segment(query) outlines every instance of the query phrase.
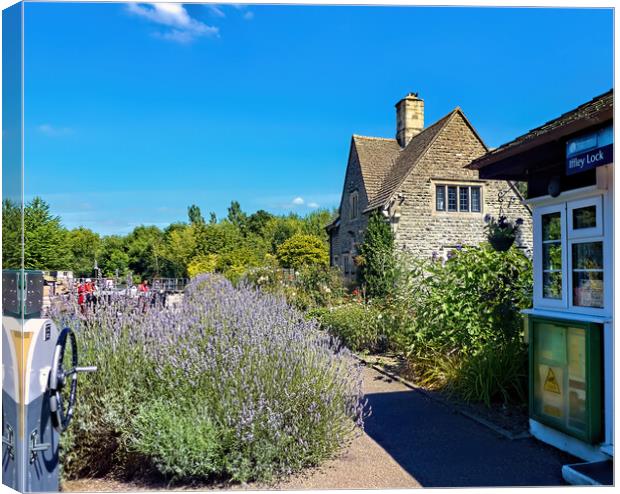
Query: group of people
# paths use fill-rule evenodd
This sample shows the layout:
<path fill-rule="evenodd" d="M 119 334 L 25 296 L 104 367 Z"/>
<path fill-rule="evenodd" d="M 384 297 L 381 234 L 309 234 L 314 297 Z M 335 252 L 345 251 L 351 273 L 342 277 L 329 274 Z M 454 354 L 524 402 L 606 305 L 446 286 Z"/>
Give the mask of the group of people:
<path fill-rule="evenodd" d="M 104 283 L 102 286 L 103 291 L 100 292 L 99 285 L 90 278 L 87 278 L 77 285 L 77 302 L 81 312 L 86 313 L 87 309 L 93 310 L 101 297 L 105 300 L 109 300 L 111 296 L 111 291 L 113 287 L 108 286 Z M 158 302 L 165 305 L 166 295 L 164 290 L 155 290 L 151 291 L 148 280 L 143 280 L 137 287 L 133 287 L 125 293 L 132 297 L 137 297 L 138 306 L 141 310 L 145 311 L 148 306 L 155 306 Z"/>
<path fill-rule="evenodd" d="M 91 278 L 86 278 L 83 282 L 78 285 L 77 290 L 77 301 L 81 311 L 85 313 L 86 307 L 91 307 L 95 305 L 97 301 L 97 296 L 96 294 L 97 288 L 96 284 L 92 282 Z"/>

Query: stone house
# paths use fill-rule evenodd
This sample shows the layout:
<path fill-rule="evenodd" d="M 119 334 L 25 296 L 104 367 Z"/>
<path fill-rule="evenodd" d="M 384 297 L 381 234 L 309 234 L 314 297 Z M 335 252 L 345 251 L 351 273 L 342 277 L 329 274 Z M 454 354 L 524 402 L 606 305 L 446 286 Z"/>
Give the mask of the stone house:
<path fill-rule="evenodd" d="M 396 138 L 367 137 L 356 135 L 352 137 L 338 217 L 327 228 L 330 239 L 330 265 L 340 267 L 347 278 L 353 279 L 356 273 L 355 259 L 371 213 L 378 210 L 389 222 L 394 233 L 397 247 L 423 257 L 444 256 L 459 245 L 475 245 L 485 240 L 484 219 L 486 214 L 496 217 L 504 213 L 511 221 L 521 217 L 525 222 L 515 245 L 529 252 L 532 245 L 531 213 L 514 183 L 501 180 L 481 180 L 477 171 L 465 168 L 471 161 L 485 154 L 488 148 L 459 107 L 424 129 L 424 100 L 411 93 L 396 104 Z"/>

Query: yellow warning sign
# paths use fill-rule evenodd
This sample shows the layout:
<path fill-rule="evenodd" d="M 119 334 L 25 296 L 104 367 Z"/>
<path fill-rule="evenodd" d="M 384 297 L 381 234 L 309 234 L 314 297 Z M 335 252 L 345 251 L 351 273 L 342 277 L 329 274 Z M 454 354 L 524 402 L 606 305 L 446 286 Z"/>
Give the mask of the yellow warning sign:
<path fill-rule="evenodd" d="M 559 394 L 561 394 L 560 386 L 556 378 L 555 374 L 551 368 L 549 368 L 545 381 L 544 385 L 544 389 L 547 391 Z"/>

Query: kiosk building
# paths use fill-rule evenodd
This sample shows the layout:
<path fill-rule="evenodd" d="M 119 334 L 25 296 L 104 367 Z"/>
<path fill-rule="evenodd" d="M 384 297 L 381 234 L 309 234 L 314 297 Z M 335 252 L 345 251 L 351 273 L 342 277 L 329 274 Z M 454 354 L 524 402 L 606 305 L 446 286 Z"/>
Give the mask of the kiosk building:
<path fill-rule="evenodd" d="M 613 188 L 613 91 L 609 91 L 473 161 L 468 168 L 478 170 L 481 178 L 526 181 L 528 185 L 527 203 L 533 210 L 533 242 L 534 293 L 532 308 L 526 311 L 528 323 L 527 337 L 530 349 L 530 431 L 537 438 L 590 462 L 613 459 L 614 438 L 613 408 Z"/>

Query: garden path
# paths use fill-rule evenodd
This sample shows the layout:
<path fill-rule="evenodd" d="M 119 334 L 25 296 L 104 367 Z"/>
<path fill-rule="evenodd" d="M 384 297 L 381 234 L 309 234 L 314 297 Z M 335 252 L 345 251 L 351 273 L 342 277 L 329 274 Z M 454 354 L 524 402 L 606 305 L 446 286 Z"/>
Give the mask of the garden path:
<path fill-rule="evenodd" d="M 270 487 L 253 484 L 245 487 L 252 489 L 294 489 L 460 487 L 489 486 L 542 486 L 565 485 L 561 475 L 561 465 L 577 460 L 532 438 L 510 440 L 419 392 L 415 391 L 369 367 L 364 367 L 364 389 L 373 413 L 366 420 L 365 433 L 354 440 L 350 447 L 339 457 L 323 465 Z M 66 482 L 63 486 L 63 491 L 126 491 L 167 489 L 165 485 L 147 485 L 106 480 L 82 480 Z M 220 489 L 224 486 L 191 486 L 192 490 Z M 234 490 L 244 487 L 235 485 Z"/>

